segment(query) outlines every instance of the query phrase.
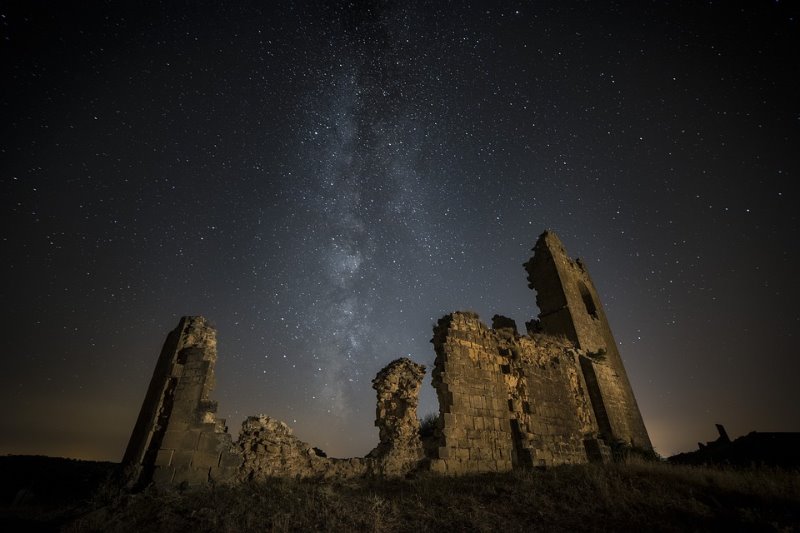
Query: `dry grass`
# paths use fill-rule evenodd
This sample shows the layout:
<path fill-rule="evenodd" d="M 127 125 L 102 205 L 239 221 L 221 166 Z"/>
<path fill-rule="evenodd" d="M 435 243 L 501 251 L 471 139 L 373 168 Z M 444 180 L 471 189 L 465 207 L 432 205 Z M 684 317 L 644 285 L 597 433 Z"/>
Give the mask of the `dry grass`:
<path fill-rule="evenodd" d="M 280 480 L 234 487 L 218 487 L 184 493 L 150 490 L 134 495 L 115 495 L 94 500 L 103 505 L 81 516 L 67 528 L 72 531 L 375 531 L 617 531 L 624 530 L 675 531 L 749 530 L 760 531 L 795 531 L 800 529 L 800 473 L 775 470 L 723 470 L 630 460 L 623 464 L 570 466 L 501 475 L 476 475 L 450 479 L 425 474 L 409 480 L 306 481 Z"/>
<path fill-rule="evenodd" d="M 356 531 L 658 531 L 800 531 L 800 473 L 765 468 L 742 470 L 681 466 L 632 459 L 619 464 L 570 466 L 500 475 L 476 475 L 450 479 L 425 474 L 402 480 L 301 481 L 276 479 L 266 483 L 204 489 L 184 493 L 150 489 L 138 494 L 125 493 L 107 476 L 111 465 L 41 458 L 6 458 L 0 482 L 0 531 L 47 530 L 88 531 Z"/>

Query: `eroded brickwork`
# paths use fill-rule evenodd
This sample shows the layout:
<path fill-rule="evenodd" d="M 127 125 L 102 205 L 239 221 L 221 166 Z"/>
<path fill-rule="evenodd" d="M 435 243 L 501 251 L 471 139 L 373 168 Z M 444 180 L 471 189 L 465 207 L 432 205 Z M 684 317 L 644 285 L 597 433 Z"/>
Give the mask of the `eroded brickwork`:
<path fill-rule="evenodd" d="M 209 398 L 214 386 L 214 367 L 217 357 L 215 329 L 202 317 L 183 317 L 177 327 L 167 338 L 127 451 L 123 463 L 129 470 L 131 484 L 141 485 L 154 481 L 159 484 L 190 485 L 229 481 L 235 478 L 241 459 L 233 445 L 224 420 L 215 418 L 217 404 Z"/>
<path fill-rule="evenodd" d="M 373 387 L 377 393 L 376 425 L 379 430 L 380 443 L 368 456 L 375 459 L 375 467 L 382 475 L 393 476 L 404 475 L 415 468 L 424 457 L 424 453 L 420 436 L 420 426 L 417 414 L 418 396 L 426 368 L 404 357 L 392 362 L 379 372 L 373 382 Z"/>
<path fill-rule="evenodd" d="M 538 334 L 534 338 L 525 337 L 506 340 L 509 350 L 514 356 L 510 363 L 510 371 L 506 376 L 509 391 L 512 422 L 516 444 L 516 464 L 523 466 L 538 466 L 577 463 L 588 461 L 584 441 L 597 438 L 597 428 L 578 360 L 580 354 L 560 339 Z"/>
<path fill-rule="evenodd" d="M 442 318 L 435 329 L 433 341 L 437 356 L 432 380 L 439 397 L 441 434 L 436 456 L 431 463 L 432 470 L 450 474 L 489 471 L 505 471 L 514 468 L 588 462 L 587 441 L 597 442 L 598 430 L 579 362 L 580 352 L 566 339 L 543 334 L 521 337 L 510 319 L 495 316 L 495 329 L 488 329 L 474 313 L 457 312 Z"/>
<path fill-rule="evenodd" d="M 337 459 L 325 457 L 324 453 L 295 437 L 288 425 L 264 415 L 248 418 L 243 424 L 238 443 L 243 459 L 239 474 L 240 480 L 262 480 L 274 477 L 327 478 L 331 477 L 344 478 L 372 475 L 391 477 L 404 475 L 417 468 L 424 457 L 419 432 L 419 422 L 416 412 L 419 391 L 426 368 L 404 357 L 392 362 L 379 372 L 373 382 L 377 395 L 377 409 L 375 425 L 379 428 L 379 445 L 365 458 Z"/>
<path fill-rule="evenodd" d="M 509 471 L 512 467 L 512 438 L 506 384 L 501 368 L 508 364 L 508 358 L 500 355 L 497 339 L 473 313 L 460 312 L 442 317 L 434 329 L 435 365 L 432 375 L 440 406 L 441 433 L 437 456 L 430 464 L 433 471 L 451 474 L 488 471 Z"/>
<path fill-rule="evenodd" d="M 264 415 L 247 418 L 243 423 L 238 443 L 243 459 L 238 475 L 239 481 L 261 481 L 276 477 L 309 478 L 346 478 L 363 476 L 372 470 L 372 460 L 359 458 L 345 459 L 334 459 L 325 457 L 323 453 L 297 438 L 287 424 Z"/>
<path fill-rule="evenodd" d="M 573 260 L 567 254 L 559 238 L 553 232 L 545 232 L 539 238 L 534 249 L 534 257 L 524 265 L 528 273 L 529 286 L 537 291 L 536 301 L 540 310 L 539 319 L 543 330 L 554 335 L 563 335 L 586 353 L 587 359 L 582 365 L 590 391 L 590 395 L 605 439 L 609 442 L 619 442 L 645 449 L 651 449 L 651 444 L 615 341 L 596 290 L 585 266 L 580 260 Z"/>

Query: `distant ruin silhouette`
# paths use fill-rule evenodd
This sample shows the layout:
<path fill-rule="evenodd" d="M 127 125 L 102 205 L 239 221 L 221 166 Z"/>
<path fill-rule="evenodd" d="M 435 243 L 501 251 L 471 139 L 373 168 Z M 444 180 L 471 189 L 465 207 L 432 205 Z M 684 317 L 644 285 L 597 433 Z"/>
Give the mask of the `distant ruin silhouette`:
<path fill-rule="evenodd" d="M 719 437 L 714 441 L 703 443 L 698 442 L 698 450 L 677 454 L 669 458 L 669 462 L 677 464 L 704 465 L 715 465 L 739 467 L 745 467 L 764 466 L 791 469 L 800 469 L 800 457 L 797 452 L 800 447 L 800 432 L 759 432 L 753 431 L 734 440 L 730 439 L 723 425 L 715 424 Z"/>
<path fill-rule="evenodd" d="M 496 314 L 489 329 L 473 312 L 455 312 L 438 320 L 432 338 L 436 355 L 432 377 L 439 401 L 439 416 L 435 430 L 423 444 L 416 412 L 418 393 L 426 369 L 406 358 L 393 361 L 372 381 L 379 397 L 375 424 L 380 428 L 380 443 L 366 458 L 334 459 L 296 438 L 286 424 L 263 415 L 246 419 L 237 442 L 230 437 L 224 420 L 216 418 L 217 403 L 210 399 L 217 357 L 215 329 L 202 317 L 184 317 L 166 339 L 123 460 L 131 484 L 194 485 L 215 482 L 227 483 L 274 477 L 310 477 L 399 476 L 420 469 L 451 475 L 479 472 L 503 472 L 518 468 L 575 463 L 610 461 L 615 447 L 653 450 L 598 294 L 583 262 L 569 258 L 556 234 L 546 231 L 538 238 L 532 258 L 524 265 L 540 311 L 537 319 L 526 323 L 527 335 L 519 335 L 515 321 Z"/>

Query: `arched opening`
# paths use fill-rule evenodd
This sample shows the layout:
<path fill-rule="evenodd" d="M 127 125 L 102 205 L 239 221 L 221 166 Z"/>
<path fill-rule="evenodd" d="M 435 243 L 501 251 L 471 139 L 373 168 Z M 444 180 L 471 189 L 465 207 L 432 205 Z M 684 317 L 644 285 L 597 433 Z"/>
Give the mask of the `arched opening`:
<path fill-rule="evenodd" d="M 587 312 L 592 318 L 597 319 L 597 308 L 591 294 L 585 284 L 581 281 L 579 281 L 578 284 L 579 291 Z"/>

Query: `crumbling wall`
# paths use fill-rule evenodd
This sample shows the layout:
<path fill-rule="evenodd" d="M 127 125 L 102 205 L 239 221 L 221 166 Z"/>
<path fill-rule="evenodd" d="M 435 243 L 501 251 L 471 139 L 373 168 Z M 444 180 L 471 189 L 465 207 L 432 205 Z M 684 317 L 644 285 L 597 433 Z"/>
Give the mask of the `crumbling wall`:
<path fill-rule="evenodd" d="M 404 475 L 417 467 L 424 456 L 419 433 L 419 422 L 416 415 L 419 391 L 426 368 L 404 357 L 392 362 L 379 372 L 373 382 L 378 398 L 375 424 L 379 429 L 380 444 L 366 457 L 345 459 L 327 458 L 324 453 L 295 437 L 289 425 L 264 415 L 248 418 L 243 424 L 238 443 L 243 460 L 239 475 L 240 480 L 262 480 L 275 477 L 325 478 L 329 477 L 346 478 L 368 475 L 397 476 Z"/>
<path fill-rule="evenodd" d="M 389 476 L 403 475 L 415 468 L 424 457 L 424 453 L 420 435 L 420 428 L 417 410 L 419 392 L 425 372 L 425 367 L 405 358 L 401 358 L 392 362 L 379 372 L 372 383 L 377 393 L 377 403 L 375 424 L 379 429 L 380 444 L 368 455 L 376 460 L 375 467 L 379 473 Z"/>
<path fill-rule="evenodd" d="M 279 477 L 316 478 L 346 478 L 363 476 L 372 470 L 372 460 L 359 458 L 343 459 L 327 458 L 323 452 L 298 439 L 287 424 L 264 415 L 247 417 L 243 424 L 237 443 L 243 459 L 238 476 L 239 481 L 263 481 L 270 478 Z"/>
<path fill-rule="evenodd" d="M 143 486 L 151 482 L 162 486 L 200 485 L 210 482 L 226 483 L 268 479 L 273 477 L 344 478 L 368 475 L 396 476 L 405 474 L 418 467 L 423 455 L 416 412 L 419 391 L 426 367 L 407 359 L 397 359 L 380 372 L 373 382 L 378 396 L 377 425 L 380 431 L 380 444 L 367 458 L 336 459 L 298 439 L 286 424 L 264 415 L 246 418 L 238 440 L 234 445 L 223 420 L 216 418 L 217 403 L 209 398 L 215 384 L 214 367 L 217 358 L 216 331 L 203 317 L 183 317 L 177 328 L 168 335 L 127 449 L 124 462 L 133 486 Z"/>
<path fill-rule="evenodd" d="M 214 366 L 217 358 L 216 331 L 203 317 L 183 317 L 177 327 L 168 337 L 163 349 L 125 456 L 124 465 L 128 468 L 131 485 L 142 485 L 153 481 L 159 484 L 203 484 L 210 481 L 221 482 L 232 480 L 236 475 L 241 458 L 234 448 L 224 420 L 215 418 L 217 404 L 209 398 L 214 386 Z"/>
<path fill-rule="evenodd" d="M 516 441 L 515 450 L 515 464 L 523 467 L 581 463 L 588 462 L 585 440 L 597 439 L 597 427 L 579 364 L 579 353 L 562 339 L 537 334 L 534 338 L 520 337 L 508 340 L 509 348 L 515 355 L 506 378 L 509 387 L 512 427 Z"/>

